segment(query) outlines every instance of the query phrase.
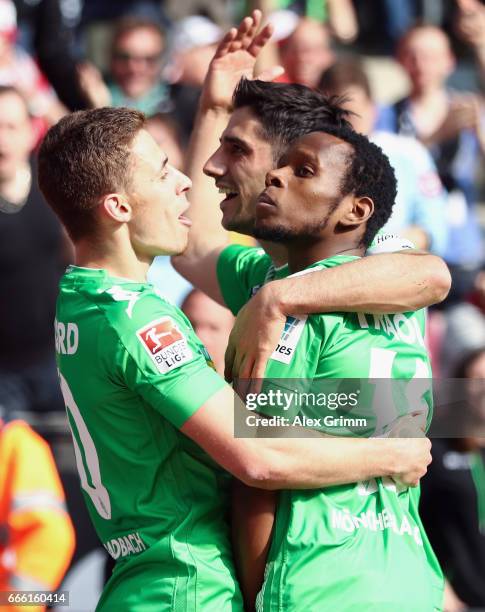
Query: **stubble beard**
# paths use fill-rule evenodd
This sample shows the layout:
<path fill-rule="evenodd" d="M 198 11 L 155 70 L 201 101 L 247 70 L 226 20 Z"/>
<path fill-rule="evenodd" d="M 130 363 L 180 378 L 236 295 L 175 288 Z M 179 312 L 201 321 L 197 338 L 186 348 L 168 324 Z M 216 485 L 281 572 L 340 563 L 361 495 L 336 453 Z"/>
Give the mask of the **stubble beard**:
<path fill-rule="evenodd" d="M 297 229 L 289 225 L 287 226 L 280 224 L 275 225 L 271 227 L 258 227 L 256 222 L 254 229 L 254 238 L 282 244 L 290 244 L 300 242 L 313 242 L 321 237 L 321 233 L 327 226 L 331 215 L 339 203 L 340 200 L 331 205 L 324 219 L 314 223 L 308 223 Z"/>

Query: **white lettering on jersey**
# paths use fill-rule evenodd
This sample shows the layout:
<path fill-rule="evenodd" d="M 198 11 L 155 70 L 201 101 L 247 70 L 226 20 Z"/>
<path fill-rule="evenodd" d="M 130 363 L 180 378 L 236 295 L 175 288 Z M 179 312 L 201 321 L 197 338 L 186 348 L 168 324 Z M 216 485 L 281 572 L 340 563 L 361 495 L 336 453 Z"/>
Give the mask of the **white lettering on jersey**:
<path fill-rule="evenodd" d="M 389 530 L 393 532 L 398 536 L 402 537 L 406 536 L 411 538 L 419 546 L 424 546 L 419 527 L 411 524 L 408 518 L 404 514 L 399 522 L 398 517 L 393 513 L 385 508 L 379 513 L 369 510 L 366 512 L 362 512 L 357 516 L 351 514 L 348 508 L 338 509 L 334 508 L 332 511 L 331 520 L 332 528 L 351 533 L 360 529 L 364 529 L 375 532 L 380 531 Z"/>
<path fill-rule="evenodd" d="M 69 322 L 66 324 L 62 322 L 58 322 L 56 318 L 54 323 L 55 331 L 55 349 L 57 353 L 71 355 L 75 354 L 78 348 L 79 340 L 79 332 L 78 327 L 75 323 Z"/>
<path fill-rule="evenodd" d="M 128 305 L 125 311 L 129 318 L 132 318 L 133 308 L 137 301 L 141 296 L 141 292 L 135 291 L 126 290 L 119 286 L 116 285 L 105 291 L 110 294 L 115 301 L 129 301 Z"/>
<path fill-rule="evenodd" d="M 357 483 L 357 491 L 360 496 L 368 496 L 378 491 L 378 487 L 377 480 L 373 478 L 365 481 L 361 481 Z M 396 493 L 400 493 L 408 489 L 408 487 L 401 483 L 397 483 L 390 477 L 382 477 L 381 481 L 385 489 Z"/>
<path fill-rule="evenodd" d="M 279 343 L 271 356 L 272 359 L 289 365 L 301 336 L 308 317 L 306 314 L 298 317 L 288 316 L 285 323 L 285 327 L 281 335 Z M 310 274 L 322 269 L 323 265 L 318 265 L 311 268 L 302 270 L 287 277 L 292 278 L 305 275 Z"/>
<path fill-rule="evenodd" d="M 425 346 L 424 339 L 419 326 L 418 322 L 414 317 L 408 318 L 403 313 L 389 314 L 371 314 L 357 313 L 359 324 L 362 329 L 369 329 L 369 318 L 371 318 L 371 326 L 375 329 L 383 332 L 387 335 L 397 339 L 404 343 L 412 345 L 418 344 L 423 347 Z"/>
<path fill-rule="evenodd" d="M 291 362 L 294 353 L 303 331 L 307 319 L 307 315 L 299 317 L 294 317 L 288 316 L 286 320 L 284 329 L 282 333 L 278 344 L 271 357 L 271 359 L 287 364 Z"/>
<path fill-rule="evenodd" d="M 115 560 L 119 558 L 135 554 L 144 551 L 147 547 L 140 536 L 138 532 L 134 532 L 127 535 L 110 540 L 104 543 L 103 545 L 109 553 Z"/>
<path fill-rule="evenodd" d="M 366 252 L 366 255 L 374 255 L 382 253 L 387 253 L 398 252 L 403 250 L 412 249 L 412 250 L 416 248 L 412 242 L 395 234 L 380 233 L 376 235 L 376 236 Z"/>
<path fill-rule="evenodd" d="M 189 347 L 185 337 L 172 318 L 167 316 L 153 321 L 136 332 L 138 339 L 158 369 L 162 373 L 166 373 L 190 361 L 193 357 L 192 351 Z"/>

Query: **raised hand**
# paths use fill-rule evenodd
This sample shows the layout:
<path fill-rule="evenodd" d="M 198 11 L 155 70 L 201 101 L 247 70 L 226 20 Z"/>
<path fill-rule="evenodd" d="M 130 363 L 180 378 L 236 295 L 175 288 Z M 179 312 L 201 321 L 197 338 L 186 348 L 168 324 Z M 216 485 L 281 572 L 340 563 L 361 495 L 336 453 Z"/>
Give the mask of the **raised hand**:
<path fill-rule="evenodd" d="M 461 131 L 466 129 L 473 130 L 480 136 L 481 129 L 481 102 L 478 95 L 466 92 L 464 93 L 454 93 L 450 100 L 448 111 L 446 116 L 442 123 L 432 135 L 430 135 L 428 144 L 440 143 L 457 137 Z"/>
<path fill-rule="evenodd" d="M 231 108 L 232 97 L 235 87 L 242 77 L 249 79 L 255 78 L 254 72 L 256 61 L 262 49 L 270 39 L 274 28 L 269 24 L 265 26 L 258 32 L 262 18 L 262 12 L 256 9 L 251 15 L 243 19 L 238 28 L 232 27 L 219 44 L 210 65 L 204 84 L 201 97 L 201 105 L 203 109 L 219 109 L 227 111 Z M 276 67 L 257 77 L 263 80 L 272 80 L 284 72 L 282 67 Z"/>

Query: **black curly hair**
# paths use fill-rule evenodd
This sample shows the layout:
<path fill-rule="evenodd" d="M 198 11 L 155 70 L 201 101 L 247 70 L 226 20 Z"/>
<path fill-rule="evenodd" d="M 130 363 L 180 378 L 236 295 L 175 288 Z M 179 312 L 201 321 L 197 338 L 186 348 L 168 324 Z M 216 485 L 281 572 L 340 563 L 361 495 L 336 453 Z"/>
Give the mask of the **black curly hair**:
<path fill-rule="evenodd" d="M 341 191 L 342 197 L 353 192 L 357 196 L 367 196 L 373 200 L 375 209 L 373 215 L 367 222 L 362 242 L 363 246 L 368 247 L 379 229 L 386 223 L 391 214 L 396 194 L 396 181 L 393 170 L 387 157 L 378 146 L 370 142 L 368 138 L 354 131 L 348 119 L 353 113 L 340 106 L 347 100 L 343 96 L 327 96 L 302 85 L 264 82 L 241 79 L 234 93 L 233 102 L 233 109 L 249 107 L 261 123 L 264 137 L 273 143 L 277 160 L 288 146 L 300 137 L 313 132 L 326 132 L 348 142 L 353 147 L 353 153 L 349 156 L 347 170 L 342 181 Z"/>
<path fill-rule="evenodd" d="M 341 127 L 322 122 L 315 131 L 330 134 L 350 144 L 353 150 L 347 159 L 347 170 L 342 179 L 341 190 L 342 197 L 352 193 L 358 197 L 368 197 L 374 202 L 374 212 L 367 222 L 365 231 L 361 243 L 367 248 L 371 243 L 379 229 L 383 227 L 391 215 L 397 191 L 395 174 L 388 158 L 378 146 L 370 141 L 367 137 L 346 126 Z"/>
<path fill-rule="evenodd" d="M 327 96 L 300 84 L 290 84 L 267 82 L 255 80 L 251 81 L 243 78 L 239 81 L 233 96 L 233 110 L 248 106 L 261 123 L 264 137 L 273 144 L 275 159 L 295 140 L 304 135 L 318 130 L 319 125 L 326 123 L 342 128 L 352 128 L 348 119 L 353 113 L 341 107 L 346 98 L 338 96 Z"/>

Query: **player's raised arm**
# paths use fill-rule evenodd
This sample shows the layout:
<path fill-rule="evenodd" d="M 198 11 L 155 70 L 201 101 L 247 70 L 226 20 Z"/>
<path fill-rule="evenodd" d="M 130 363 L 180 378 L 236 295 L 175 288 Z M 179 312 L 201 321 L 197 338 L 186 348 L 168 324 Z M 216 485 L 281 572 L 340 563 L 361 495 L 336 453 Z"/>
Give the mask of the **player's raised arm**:
<path fill-rule="evenodd" d="M 448 293 L 452 281 L 447 267 L 441 258 L 421 251 L 409 250 L 395 253 L 386 253 L 364 258 L 335 267 L 296 277 L 291 277 L 271 282 L 260 289 L 256 294 L 240 311 L 230 337 L 226 358 L 226 378 L 263 378 L 267 361 L 277 344 L 287 316 L 329 312 L 371 312 L 392 313 L 413 311 L 442 301 Z"/>
<path fill-rule="evenodd" d="M 408 484 L 416 484 L 431 460 L 429 441 L 424 438 L 386 439 L 324 438 L 316 432 L 313 437 L 258 438 L 254 437 L 235 437 L 234 426 L 235 416 L 243 420 L 247 411 L 229 386 L 225 386 L 213 395 L 182 425 L 181 430 L 198 444 L 222 466 L 247 485 L 270 490 L 285 488 L 308 489 L 355 482 L 385 475 L 399 478 Z"/>
<path fill-rule="evenodd" d="M 190 141 L 185 170 L 192 180 L 192 189 L 189 198 L 192 204 L 189 215 L 192 221 L 192 226 L 187 248 L 183 254 L 173 258 L 174 267 L 186 278 L 219 302 L 223 303 L 219 289 L 216 271 L 217 260 L 220 252 L 228 243 L 228 236 L 221 224 L 221 213 L 219 208 L 220 192 L 213 179 L 202 172 L 207 159 L 218 149 L 221 135 L 229 120 L 234 89 L 242 77 L 252 79 L 255 65 L 259 53 L 271 36 L 272 28 L 269 24 L 260 30 L 262 15 L 259 10 L 255 10 L 250 16 L 243 19 L 238 28 L 231 28 L 220 43 L 212 60 L 205 80 L 200 100 L 198 112 Z M 277 69 L 261 77 L 272 78 L 281 72 Z"/>

